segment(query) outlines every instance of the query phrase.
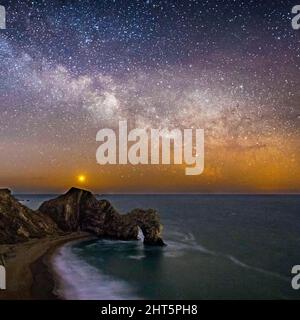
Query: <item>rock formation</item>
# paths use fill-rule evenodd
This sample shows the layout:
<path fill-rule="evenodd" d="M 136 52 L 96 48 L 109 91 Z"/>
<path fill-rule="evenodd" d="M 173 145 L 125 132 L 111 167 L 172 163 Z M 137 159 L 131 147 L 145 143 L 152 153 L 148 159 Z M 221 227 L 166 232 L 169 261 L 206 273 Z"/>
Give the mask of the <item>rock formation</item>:
<path fill-rule="evenodd" d="M 97 200 L 91 192 L 75 188 L 71 188 L 66 194 L 60 196 L 55 199 L 44 202 L 36 212 L 22 205 L 13 197 L 8 189 L 4 189 L 0 190 L 0 244 L 14 243 L 25 241 L 31 238 L 40 238 L 50 235 L 66 233 L 77 231 L 85 231 L 102 238 L 106 238 L 124 240 L 137 240 L 138 236 L 139 228 L 143 231 L 145 244 L 162 246 L 164 243 L 160 235 L 162 227 L 161 226 L 159 216 L 155 210 L 150 209 L 148 210 L 136 209 L 127 214 L 119 214 L 107 200 Z"/>
<path fill-rule="evenodd" d="M 117 212 L 107 200 L 97 200 L 91 192 L 79 189 L 72 188 L 65 194 L 57 198 L 43 203 L 39 209 L 39 211 L 52 218 L 62 230 L 67 232 L 80 230 L 89 232 L 99 237 L 124 240 L 134 240 L 138 239 L 138 232 L 140 227 L 144 235 L 144 243 L 151 245 L 164 245 L 163 241 L 160 236 L 161 228 L 159 217 L 156 211 L 151 209 L 147 210 L 136 209 L 129 213 L 122 215 Z"/>
<path fill-rule="evenodd" d="M 54 221 L 50 218 L 38 212 L 36 212 L 20 204 L 11 194 L 10 190 L 6 189 L 0 189 L 0 244 L 4 244 L 15 243 L 25 241 L 31 238 L 40 238 L 54 234 L 59 233 L 59 229 Z"/>

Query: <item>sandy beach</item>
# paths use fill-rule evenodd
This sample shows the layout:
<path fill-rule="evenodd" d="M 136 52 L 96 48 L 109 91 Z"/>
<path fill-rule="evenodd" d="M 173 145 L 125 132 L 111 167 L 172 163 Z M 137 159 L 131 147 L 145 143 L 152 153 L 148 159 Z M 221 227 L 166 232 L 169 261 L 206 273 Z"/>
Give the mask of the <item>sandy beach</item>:
<path fill-rule="evenodd" d="M 42 239 L 35 239 L 24 243 L 13 245 L 0 245 L 0 254 L 4 259 L 7 276 L 7 289 L 0 292 L 0 300 L 9 300 L 16 299 L 20 300 L 41 299 L 59 299 L 53 292 L 55 284 L 55 279 L 53 271 L 51 268 L 50 260 L 52 255 L 58 247 L 68 242 L 84 238 L 90 237 L 90 234 L 82 232 L 78 232 L 62 236 L 47 237 Z"/>

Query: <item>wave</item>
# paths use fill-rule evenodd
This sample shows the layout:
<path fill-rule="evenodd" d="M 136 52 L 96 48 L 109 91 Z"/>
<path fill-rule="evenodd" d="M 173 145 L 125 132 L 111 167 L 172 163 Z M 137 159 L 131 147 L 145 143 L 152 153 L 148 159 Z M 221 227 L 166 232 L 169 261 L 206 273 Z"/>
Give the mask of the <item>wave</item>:
<path fill-rule="evenodd" d="M 242 262 L 233 256 L 229 255 L 225 255 L 225 257 L 226 257 L 235 264 L 246 269 L 247 269 L 261 273 L 265 274 L 265 275 L 277 278 L 284 281 L 290 282 L 290 279 L 287 277 L 285 277 L 275 272 L 270 271 L 260 268 L 249 265 L 243 262 Z"/>
<path fill-rule="evenodd" d="M 263 274 L 267 276 L 274 277 L 280 280 L 290 282 L 290 279 L 278 273 L 253 266 L 241 261 L 237 258 L 232 255 L 214 251 L 211 250 L 198 243 L 195 239 L 195 236 L 191 233 L 185 233 L 177 231 L 173 231 L 172 234 L 176 235 L 177 241 L 165 241 L 169 244 L 165 253 L 165 256 L 169 258 L 177 258 L 184 255 L 187 250 L 197 251 L 203 254 L 211 255 L 217 257 L 227 260 L 242 268 L 246 269 Z"/>
<path fill-rule="evenodd" d="M 82 258 L 76 254 L 76 247 L 74 248 L 72 243 L 62 247 L 53 258 L 53 262 L 54 268 L 58 275 L 58 285 L 55 291 L 60 296 L 66 299 L 85 300 L 85 299 L 96 300 L 103 300 L 108 299 L 115 300 L 142 299 L 136 292 L 134 287 L 126 281 L 104 274 L 98 269 L 87 262 Z M 166 239 L 168 246 L 159 250 L 166 259 L 182 258 L 188 251 L 196 251 L 204 255 L 224 260 L 248 271 L 262 274 L 267 277 L 276 278 L 282 281 L 291 281 L 287 277 L 275 272 L 267 270 L 245 263 L 229 253 L 223 252 L 213 251 L 198 243 L 194 234 L 190 233 L 179 232 L 173 229 Z M 94 252 L 97 260 L 101 259 L 98 252 L 116 252 L 126 259 L 132 259 L 137 261 L 147 259 L 148 252 L 154 252 L 158 248 L 144 247 L 141 242 L 130 242 L 106 240 L 103 240 L 85 244 L 85 248 L 88 248 L 93 258 Z"/>
<path fill-rule="evenodd" d="M 102 274 L 99 270 L 87 263 L 75 255 L 72 251 L 72 244 L 67 244 L 59 249 L 57 253 L 53 258 L 52 263 L 58 279 L 55 291 L 57 295 L 65 299 L 80 300 L 119 300 L 140 299 L 135 293 L 132 287 L 124 281 L 112 278 L 112 277 Z"/>

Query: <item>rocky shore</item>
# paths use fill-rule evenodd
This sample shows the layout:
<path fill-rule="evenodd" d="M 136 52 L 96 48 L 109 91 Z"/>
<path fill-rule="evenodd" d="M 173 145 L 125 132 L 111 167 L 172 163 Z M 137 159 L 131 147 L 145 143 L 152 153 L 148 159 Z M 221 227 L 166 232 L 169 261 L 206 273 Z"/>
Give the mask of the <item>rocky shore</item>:
<path fill-rule="evenodd" d="M 107 200 L 97 200 L 91 192 L 75 188 L 71 188 L 67 193 L 57 198 L 43 203 L 39 208 L 39 212 L 52 219 L 62 231 L 67 232 L 83 231 L 88 232 L 101 238 L 105 238 L 121 240 L 138 240 L 139 227 L 144 234 L 144 244 L 162 246 L 164 243 L 160 235 L 162 230 L 162 227 L 158 213 L 152 209 L 145 210 L 141 209 L 136 209 L 126 214 L 119 214 Z"/>
<path fill-rule="evenodd" d="M 152 209 L 145 210 L 141 209 L 136 209 L 126 214 L 119 214 L 107 200 L 98 200 L 91 192 L 75 188 L 71 188 L 68 192 L 54 199 L 44 202 L 38 210 L 34 211 L 21 204 L 11 193 L 9 189 L 0 189 L 0 263 L 5 265 L 7 272 L 7 290 L 0 292 L 0 299 L 56 299 L 53 293 L 54 285 L 54 276 L 49 261 L 56 248 L 67 242 L 90 237 L 94 237 L 121 240 L 138 240 L 139 228 L 144 233 L 144 245 L 165 246 L 161 236 L 162 227 L 158 213 Z"/>
<path fill-rule="evenodd" d="M 144 235 L 144 243 L 148 245 L 156 245 L 160 246 L 165 245 L 160 235 L 162 227 L 158 213 L 152 209 L 145 210 L 141 209 L 136 209 L 126 214 L 119 214 L 107 200 L 97 200 L 95 196 L 90 192 L 85 190 L 75 188 L 71 188 L 68 192 L 54 199 L 44 202 L 36 212 L 23 205 L 12 196 L 10 190 L 6 189 L 0 189 L 0 244 L 12 244 L 27 241 L 30 239 L 42 238 L 52 235 L 64 235 L 68 233 L 83 231 L 87 232 L 100 238 L 105 238 L 121 240 L 138 240 L 139 227 Z"/>

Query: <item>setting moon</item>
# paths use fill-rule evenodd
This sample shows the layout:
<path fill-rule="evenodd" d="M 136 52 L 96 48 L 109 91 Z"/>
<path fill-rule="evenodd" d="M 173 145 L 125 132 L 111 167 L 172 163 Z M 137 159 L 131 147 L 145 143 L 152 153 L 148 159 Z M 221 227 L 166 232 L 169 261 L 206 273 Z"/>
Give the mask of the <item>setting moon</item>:
<path fill-rule="evenodd" d="M 83 183 L 86 181 L 86 176 L 84 175 L 79 175 L 77 178 L 78 182 Z"/>

